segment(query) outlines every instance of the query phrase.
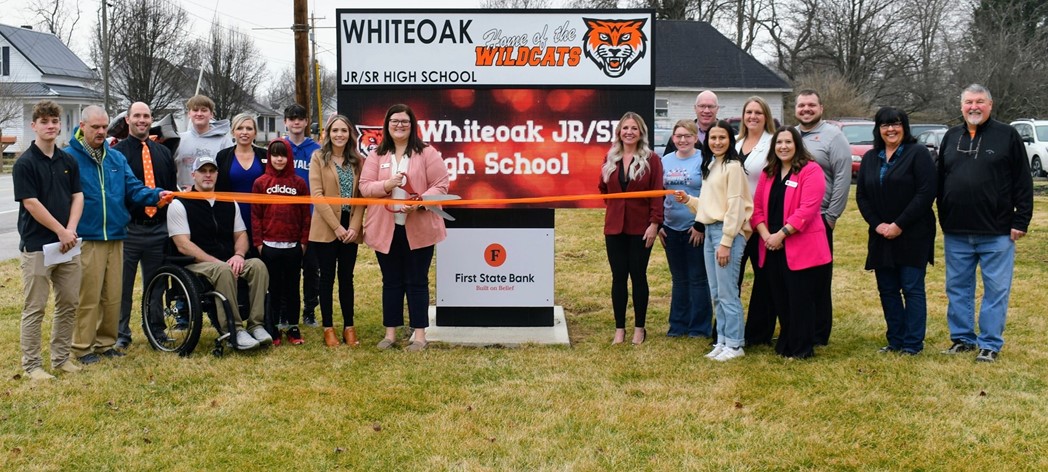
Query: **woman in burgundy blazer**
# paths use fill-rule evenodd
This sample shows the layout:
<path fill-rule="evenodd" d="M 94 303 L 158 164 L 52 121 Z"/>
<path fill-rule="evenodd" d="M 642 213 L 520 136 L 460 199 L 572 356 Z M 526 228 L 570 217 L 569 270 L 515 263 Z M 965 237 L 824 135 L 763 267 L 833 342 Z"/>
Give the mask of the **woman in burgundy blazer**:
<path fill-rule="evenodd" d="M 777 312 L 780 320 L 780 333 L 775 349 L 780 356 L 791 358 L 806 358 L 814 355 L 814 303 L 820 271 L 832 258 L 820 215 L 820 209 L 825 190 L 825 178 L 821 169 L 804 147 L 800 134 L 794 127 L 780 127 L 775 134 L 772 146 L 767 156 L 767 163 L 757 185 L 751 222 L 764 242 L 759 247 L 759 265 L 765 270 L 771 291 L 773 310 Z"/>
<path fill-rule="evenodd" d="M 645 322 L 649 292 L 646 274 L 651 249 L 663 220 L 664 197 L 647 198 L 607 199 L 604 230 L 607 254 L 612 274 L 612 303 L 616 326 L 613 344 L 625 342 L 625 316 L 628 298 L 627 278 L 632 281 L 635 322 L 635 328 L 632 341 L 635 346 L 646 340 Z M 616 128 L 612 146 L 607 155 L 598 187 L 603 194 L 663 189 L 663 171 L 660 157 L 650 150 L 647 129 L 643 119 L 635 113 L 627 112 L 620 120 Z"/>
<path fill-rule="evenodd" d="M 443 218 L 419 205 L 368 205 L 364 224 L 364 241 L 374 250 L 382 273 L 383 285 L 382 293 L 383 323 L 386 328 L 385 337 L 378 344 L 378 349 L 389 349 L 396 344 L 396 327 L 403 325 L 403 309 L 405 296 L 407 300 L 410 327 L 414 329 L 412 339 L 405 351 L 421 351 L 427 347 L 425 329 L 428 325 L 429 285 L 429 270 L 433 257 L 435 245 L 447 236 Z M 418 120 L 408 105 L 398 104 L 389 108 L 384 119 L 383 136 L 378 147 L 365 161 L 360 179 L 360 187 L 363 197 L 405 199 L 413 196 L 448 194 L 449 177 L 440 153 L 420 139 L 418 131 Z"/>

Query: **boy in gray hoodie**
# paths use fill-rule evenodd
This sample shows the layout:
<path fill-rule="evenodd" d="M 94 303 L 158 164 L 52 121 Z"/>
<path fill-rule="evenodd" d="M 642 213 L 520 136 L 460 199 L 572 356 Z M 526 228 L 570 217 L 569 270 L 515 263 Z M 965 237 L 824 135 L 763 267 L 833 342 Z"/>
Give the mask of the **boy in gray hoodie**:
<path fill-rule="evenodd" d="M 179 133 L 180 141 L 175 156 L 177 172 L 177 185 L 182 189 L 192 188 L 194 182 L 192 176 L 193 164 L 198 157 L 207 156 L 214 158 L 220 150 L 230 146 L 232 142 L 230 131 L 230 124 L 228 120 L 213 121 L 214 103 L 210 98 L 202 95 L 195 95 L 186 102 L 186 112 L 191 122 L 191 126 L 185 131 Z"/>

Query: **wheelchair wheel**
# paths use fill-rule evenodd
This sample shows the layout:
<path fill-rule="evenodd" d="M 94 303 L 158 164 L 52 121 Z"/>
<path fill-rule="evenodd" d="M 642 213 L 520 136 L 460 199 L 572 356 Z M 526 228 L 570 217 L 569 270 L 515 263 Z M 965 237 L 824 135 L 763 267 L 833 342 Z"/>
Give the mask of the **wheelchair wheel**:
<path fill-rule="evenodd" d="M 201 290 L 200 281 L 196 275 L 184 268 L 172 265 L 166 265 L 161 267 L 148 283 L 142 297 L 143 331 L 153 349 L 188 356 L 194 349 L 199 340 L 202 326 Z"/>

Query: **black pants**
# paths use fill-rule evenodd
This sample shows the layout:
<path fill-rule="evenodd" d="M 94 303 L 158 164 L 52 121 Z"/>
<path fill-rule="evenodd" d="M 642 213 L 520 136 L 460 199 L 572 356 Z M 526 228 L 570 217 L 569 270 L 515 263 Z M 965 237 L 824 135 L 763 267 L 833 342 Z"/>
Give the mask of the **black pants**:
<path fill-rule="evenodd" d="M 819 266 L 816 286 L 817 290 L 814 294 L 816 303 L 815 310 L 815 342 L 819 345 L 827 345 L 831 334 L 833 320 L 832 293 L 832 285 L 833 261 L 823 266 Z M 823 220 L 830 250 L 832 256 L 833 250 L 833 231 L 823 215 Z"/>
<path fill-rule="evenodd" d="M 376 251 L 376 255 L 382 274 L 383 287 L 382 292 L 383 314 L 383 323 L 385 327 L 398 327 L 403 325 L 403 311 L 405 295 L 407 299 L 410 328 L 422 329 L 428 327 L 429 283 L 429 272 L 434 252 L 434 245 L 412 250 L 409 245 L 404 225 L 396 225 L 389 252 L 385 254 Z"/>
<path fill-rule="evenodd" d="M 319 265 L 315 252 L 313 248 L 314 244 L 309 244 L 305 253 L 302 259 L 302 285 L 303 313 L 311 316 L 319 303 L 320 272 Z"/>
<path fill-rule="evenodd" d="M 739 282 L 741 292 L 741 286 L 746 260 L 748 259 L 754 275 L 745 327 L 745 337 L 746 345 L 750 346 L 764 344 L 770 345 L 774 334 L 776 323 L 775 313 L 772 307 L 770 290 L 764 268 L 759 267 L 759 244 L 764 242 L 756 232 L 748 241 L 744 253 Z"/>
<path fill-rule="evenodd" d="M 611 293 L 616 329 L 624 329 L 627 304 L 629 296 L 627 282 L 631 280 L 635 320 L 635 326 L 639 328 L 645 327 L 647 306 L 649 301 L 649 289 L 646 272 L 651 251 L 651 247 L 645 247 L 644 239 L 639 235 L 605 235 L 607 255 L 612 274 L 612 282 Z"/>
<path fill-rule="evenodd" d="M 788 268 L 784 249 L 776 251 L 767 251 L 764 269 L 770 292 L 780 324 L 780 334 L 775 347 L 776 352 L 783 357 L 806 358 L 814 355 L 815 335 L 814 309 L 816 304 L 815 295 L 819 289 L 818 279 L 824 266 L 794 271 Z"/>
<path fill-rule="evenodd" d="M 278 324 L 299 325 L 299 307 L 300 301 L 299 282 L 300 276 L 299 269 L 302 258 L 302 246 L 297 246 L 290 248 L 275 248 L 263 245 L 260 256 L 270 275 L 269 296 L 269 308 L 273 322 Z"/>

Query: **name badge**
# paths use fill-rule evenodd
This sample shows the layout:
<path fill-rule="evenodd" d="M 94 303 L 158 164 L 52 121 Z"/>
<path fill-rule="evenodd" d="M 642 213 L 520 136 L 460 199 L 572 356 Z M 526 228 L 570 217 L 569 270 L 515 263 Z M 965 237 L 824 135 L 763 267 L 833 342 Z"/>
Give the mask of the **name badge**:
<path fill-rule="evenodd" d="M 786 185 L 786 186 L 795 188 L 798 187 L 798 183 L 795 181 L 788 180 L 783 183 Z"/>
<path fill-rule="evenodd" d="M 391 163 L 387 163 L 389 162 L 385 163 L 380 165 L 380 169 L 384 169 L 389 168 L 391 167 Z"/>

